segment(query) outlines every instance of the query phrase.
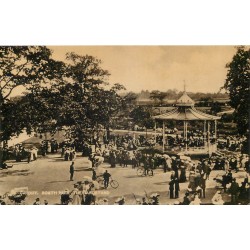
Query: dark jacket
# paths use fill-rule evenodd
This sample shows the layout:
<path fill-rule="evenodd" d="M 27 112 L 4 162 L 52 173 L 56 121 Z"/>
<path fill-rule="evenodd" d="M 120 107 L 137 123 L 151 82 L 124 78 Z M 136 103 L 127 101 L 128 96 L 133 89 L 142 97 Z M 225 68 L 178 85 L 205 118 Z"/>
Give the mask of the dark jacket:
<path fill-rule="evenodd" d="M 179 191 L 180 189 L 179 185 L 179 181 L 177 179 L 174 183 L 175 189 L 175 191 Z"/>
<path fill-rule="evenodd" d="M 110 174 L 105 172 L 103 175 L 104 180 L 110 180 L 108 179 L 112 176 Z"/>
<path fill-rule="evenodd" d="M 172 179 L 169 183 L 169 190 L 174 190 L 174 184 L 175 184 L 173 180 Z"/>
<path fill-rule="evenodd" d="M 232 182 L 230 189 L 230 193 L 233 195 L 236 195 L 239 191 L 239 186 L 237 182 Z"/>
<path fill-rule="evenodd" d="M 74 173 L 74 165 L 71 164 L 70 167 L 70 173 Z"/>

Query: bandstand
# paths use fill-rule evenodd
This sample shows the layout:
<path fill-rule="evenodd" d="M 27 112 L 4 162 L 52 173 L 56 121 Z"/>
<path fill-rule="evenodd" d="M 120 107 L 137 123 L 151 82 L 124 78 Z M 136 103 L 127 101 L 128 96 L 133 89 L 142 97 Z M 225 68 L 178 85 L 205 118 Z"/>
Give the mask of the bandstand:
<path fill-rule="evenodd" d="M 198 110 L 194 107 L 195 103 L 188 95 L 185 90 L 183 94 L 176 102 L 174 109 L 166 113 L 158 115 L 153 117 L 155 121 L 155 137 L 156 135 L 156 123 L 161 121 L 162 125 L 162 134 L 163 138 L 162 142 L 163 146 L 163 152 L 171 150 L 168 144 L 168 140 L 166 140 L 166 133 L 165 133 L 167 126 L 167 122 L 172 121 L 179 121 L 183 122 L 183 137 L 185 146 L 179 150 L 187 154 L 208 154 L 210 155 L 217 150 L 217 121 L 222 117 L 207 114 Z M 204 146 L 200 147 L 189 147 L 188 142 L 188 126 L 191 121 L 203 121 L 204 126 L 203 129 L 203 136 Z M 212 136 L 211 130 L 215 131 Z"/>

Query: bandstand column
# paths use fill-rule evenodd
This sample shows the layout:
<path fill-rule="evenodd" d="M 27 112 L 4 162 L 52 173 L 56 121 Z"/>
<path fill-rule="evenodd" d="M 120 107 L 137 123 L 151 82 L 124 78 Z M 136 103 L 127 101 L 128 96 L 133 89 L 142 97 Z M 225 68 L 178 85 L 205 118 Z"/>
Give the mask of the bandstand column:
<path fill-rule="evenodd" d="M 184 119 L 184 121 L 183 124 L 184 122 L 183 129 L 183 134 L 185 147 L 186 150 L 186 122 Z"/>
<path fill-rule="evenodd" d="M 165 150 L 165 121 L 163 121 L 163 154 Z"/>
<path fill-rule="evenodd" d="M 209 156 L 210 154 L 210 121 L 208 121 L 207 132 L 207 136 L 208 148 Z"/>
<path fill-rule="evenodd" d="M 215 134 L 214 132 L 215 137 L 215 141 L 217 141 L 217 120 L 214 121 L 215 129 Z"/>
<path fill-rule="evenodd" d="M 214 121 L 215 129 L 214 135 L 215 139 L 215 144 L 214 145 L 215 149 L 213 150 L 217 151 L 217 120 Z"/>
<path fill-rule="evenodd" d="M 206 143 L 206 119 L 204 122 L 204 147 Z"/>
<path fill-rule="evenodd" d="M 186 143 L 185 148 L 186 146 L 186 150 L 187 152 L 187 147 L 188 147 L 187 143 L 188 139 L 187 141 L 188 133 L 188 128 L 187 130 L 188 126 L 188 122 L 186 120 L 186 126 L 185 130 L 186 132 L 185 139 Z"/>

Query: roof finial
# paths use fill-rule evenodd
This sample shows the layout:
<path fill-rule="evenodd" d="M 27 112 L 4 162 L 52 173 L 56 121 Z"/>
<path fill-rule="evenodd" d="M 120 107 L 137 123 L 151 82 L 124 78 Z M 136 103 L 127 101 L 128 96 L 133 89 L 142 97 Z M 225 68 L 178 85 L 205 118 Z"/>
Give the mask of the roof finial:
<path fill-rule="evenodd" d="M 183 80 L 184 84 L 184 92 L 186 92 L 186 85 L 185 80 Z"/>

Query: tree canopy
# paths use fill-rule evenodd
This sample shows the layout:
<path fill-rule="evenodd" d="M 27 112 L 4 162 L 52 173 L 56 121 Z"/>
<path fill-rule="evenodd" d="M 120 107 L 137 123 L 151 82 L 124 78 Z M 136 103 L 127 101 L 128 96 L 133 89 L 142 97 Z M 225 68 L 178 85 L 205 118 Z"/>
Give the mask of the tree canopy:
<path fill-rule="evenodd" d="M 52 52 L 47 47 L 41 46 L 0 46 L 0 101 L 3 102 L 9 98 L 13 90 L 19 86 L 26 86 L 30 88 L 41 87 L 43 86 L 46 87 L 54 81 L 58 81 L 61 77 L 63 66 L 63 62 L 55 61 L 52 57 Z"/>
<path fill-rule="evenodd" d="M 65 62 L 56 61 L 51 58 L 52 52 L 45 47 L 1 47 L 1 51 L 3 58 L 0 63 L 3 65 L 0 77 L 1 81 L 1 98 L 2 102 L 1 107 L 1 140 L 8 140 L 10 136 L 21 133 L 25 129 L 29 134 L 32 130 L 38 133 L 49 132 L 53 133 L 57 130 L 67 127 L 73 136 L 83 139 L 89 129 L 93 131 L 102 126 L 108 130 L 112 121 L 112 117 L 117 114 L 126 101 L 117 92 L 125 89 L 120 83 L 110 87 L 108 80 L 110 73 L 101 67 L 102 61 L 90 55 L 79 55 L 75 53 L 67 53 Z M 18 98 L 9 99 L 12 90 L 19 86 L 26 86 L 26 93 Z"/>
<path fill-rule="evenodd" d="M 150 98 L 154 100 L 154 101 L 156 105 L 158 101 L 160 105 L 164 105 L 163 104 L 164 99 L 169 95 L 165 92 L 163 92 L 156 90 L 152 91 L 150 94 Z"/>
<path fill-rule="evenodd" d="M 227 76 L 224 87 L 229 93 L 230 99 L 230 104 L 235 110 L 235 115 L 234 113 L 235 120 L 238 126 L 238 130 L 240 134 L 244 134 L 249 132 L 249 128 L 250 96 L 250 92 L 249 88 L 250 84 L 250 49 L 245 48 L 244 46 L 237 47 L 236 53 L 233 57 L 231 62 L 226 65 L 228 69 Z"/>
<path fill-rule="evenodd" d="M 31 124 L 31 118 L 25 115 L 27 111 L 30 111 L 29 115 L 34 117 L 38 121 L 43 115 L 41 103 L 38 100 L 34 101 L 34 94 L 33 97 L 33 103 L 29 97 L 31 97 L 31 93 L 39 92 L 43 89 L 49 89 L 55 84 L 60 84 L 62 81 L 65 68 L 63 62 L 54 60 L 52 57 L 52 51 L 44 46 L 0 46 L 0 137 L 1 135 L 0 141 L 7 140 L 11 135 L 20 133 L 25 127 L 29 132 L 34 124 Z M 29 93 L 27 96 L 23 96 L 18 99 L 10 100 L 11 95 L 14 89 L 18 88 L 21 86 Z M 35 115 L 40 109 L 39 117 Z"/>
<path fill-rule="evenodd" d="M 146 128 L 150 128 L 154 126 L 154 121 L 151 116 L 150 111 L 145 107 L 139 106 L 137 107 L 136 107 L 131 111 L 130 116 L 137 125 L 140 126 L 144 127 L 145 126 Z"/>

